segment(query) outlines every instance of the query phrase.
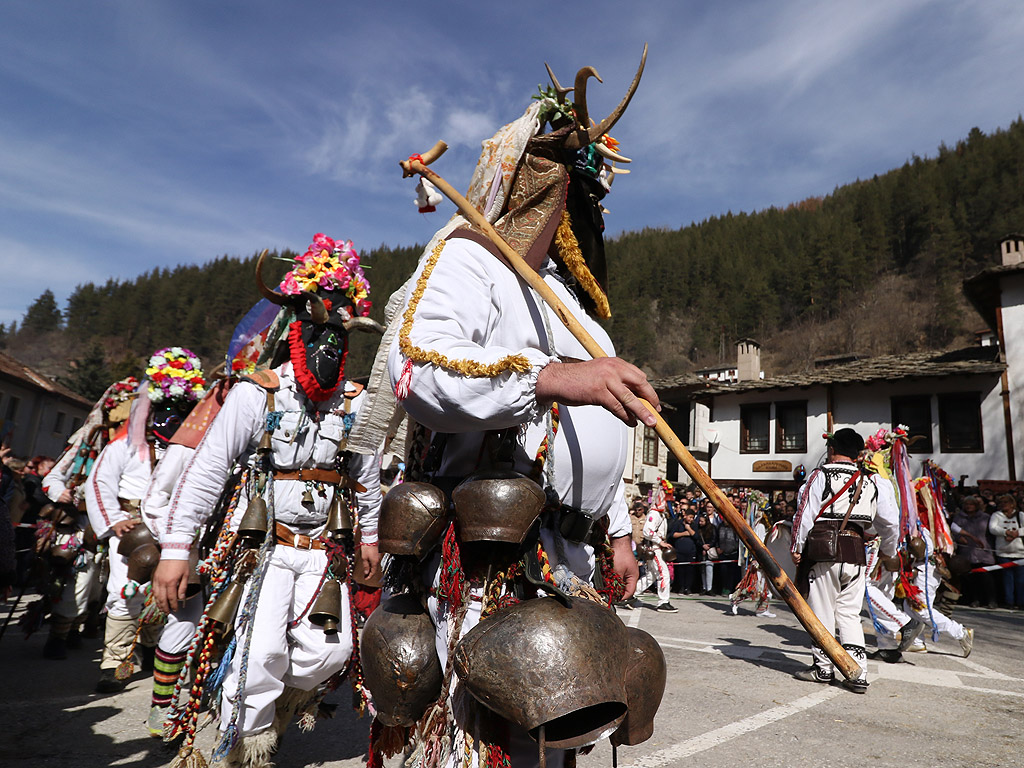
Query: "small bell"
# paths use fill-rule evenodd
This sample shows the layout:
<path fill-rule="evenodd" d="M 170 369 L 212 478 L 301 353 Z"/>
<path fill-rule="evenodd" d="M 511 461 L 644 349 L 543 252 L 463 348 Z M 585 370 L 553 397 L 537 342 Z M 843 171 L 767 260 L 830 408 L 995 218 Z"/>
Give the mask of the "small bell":
<path fill-rule="evenodd" d="M 238 581 L 232 580 L 225 589 L 217 598 L 206 614 L 212 622 L 222 625 L 225 632 L 231 627 L 240 604 L 244 589 L 244 585 Z"/>
<path fill-rule="evenodd" d="M 266 502 L 261 496 L 256 496 L 251 499 L 239 525 L 238 536 L 249 538 L 261 543 L 268 532 L 268 514 Z"/>
<path fill-rule="evenodd" d="M 336 490 L 332 500 L 325 528 L 325 534 L 328 538 L 337 539 L 353 530 L 353 519 L 350 507 L 340 491 Z"/>
<path fill-rule="evenodd" d="M 325 635 L 337 634 L 341 611 L 341 584 L 336 578 L 328 578 L 324 583 L 309 613 L 309 620 L 314 625 L 322 627 Z"/>
<path fill-rule="evenodd" d="M 257 448 L 257 453 L 263 455 L 269 454 L 272 450 L 272 441 L 270 432 L 265 431 Z"/>
<path fill-rule="evenodd" d="M 314 505 L 314 498 L 309 488 L 307 488 L 302 495 L 302 499 L 301 503 L 304 505 Z"/>

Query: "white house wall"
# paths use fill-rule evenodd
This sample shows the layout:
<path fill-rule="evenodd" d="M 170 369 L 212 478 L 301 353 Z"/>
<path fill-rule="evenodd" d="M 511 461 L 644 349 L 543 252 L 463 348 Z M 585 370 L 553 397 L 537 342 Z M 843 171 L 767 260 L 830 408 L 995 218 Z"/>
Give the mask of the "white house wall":
<path fill-rule="evenodd" d="M 1011 413 L 1014 433 L 1014 450 L 1017 479 L 1024 479 L 1024 395 L 1024 274 L 1010 274 L 1001 279 L 1003 336 L 1005 343 L 1004 352 L 1008 369 Z"/>
<path fill-rule="evenodd" d="M 833 428 L 851 426 L 866 438 L 880 428 L 891 428 L 891 397 L 905 395 L 930 395 L 933 453 L 911 452 L 911 471 L 919 473 L 924 459 L 930 458 L 955 478 L 967 474 L 971 485 L 981 479 L 1006 479 L 1008 475 L 1000 377 L 976 375 L 865 384 L 833 385 Z M 713 420 L 708 427 L 718 430 L 719 444 L 712 455 L 711 474 L 715 480 L 734 480 L 755 483 L 759 481 L 792 481 L 792 472 L 752 472 L 754 461 L 782 460 L 791 462 L 793 468 L 802 463 L 809 471 L 824 458 L 825 446 L 822 435 L 827 429 L 827 398 L 825 385 L 817 385 L 803 389 L 765 390 L 714 397 Z M 807 400 L 807 451 L 803 453 L 740 453 L 740 405 L 771 403 L 769 445 L 774 450 L 776 435 L 776 402 Z M 974 391 L 982 392 L 981 410 L 984 453 L 942 453 L 939 435 L 937 394 Z"/>

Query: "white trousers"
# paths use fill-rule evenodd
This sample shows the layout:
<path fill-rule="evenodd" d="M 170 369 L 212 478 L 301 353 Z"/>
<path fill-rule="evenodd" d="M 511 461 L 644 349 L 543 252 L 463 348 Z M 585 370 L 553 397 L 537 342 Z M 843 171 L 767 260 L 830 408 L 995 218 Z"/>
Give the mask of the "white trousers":
<path fill-rule="evenodd" d="M 320 627 L 311 624 L 307 615 L 292 629 L 288 624 L 302 613 L 313 597 L 328 562 L 323 550 L 300 550 L 278 544 L 273 549 L 259 596 L 249 648 L 244 648 L 245 627 L 236 627 L 240 637 L 223 685 L 221 729 L 227 728 L 235 704 L 242 706 L 237 721 L 240 736 L 254 735 L 269 728 L 273 722 L 276 701 L 286 686 L 311 691 L 345 666 L 352 653 L 352 641 L 347 583 L 341 590 L 341 618 L 337 634 L 327 636 Z M 243 695 L 238 703 L 239 675 L 243 659 L 247 659 L 247 673 Z M 245 591 L 246 597 L 254 585 L 250 578 Z"/>
<path fill-rule="evenodd" d="M 824 562 L 813 564 L 809 574 L 809 590 L 807 602 L 826 630 L 835 632 L 841 644 L 862 667 L 862 676 L 866 676 L 866 664 L 864 635 L 860 617 L 864 599 L 866 575 L 866 567 L 848 564 Z M 812 652 L 814 663 L 823 674 L 834 674 L 833 664 L 819 647 L 813 645 Z"/>
<path fill-rule="evenodd" d="M 896 605 L 891 598 L 893 591 L 893 574 L 887 572 L 876 582 L 869 582 L 866 591 L 866 595 L 870 611 L 875 621 L 883 627 L 884 632 L 876 632 L 876 643 L 879 650 L 892 650 L 897 649 L 900 641 L 899 630 L 913 619 Z"/>
<path fill-rule="evenodd" d="M 67 580 L 59 602 L 53 607 L 53 614 L 66 619 L 75 619 L 86 614 L 91 600 L 99 598 L 102 593 L 102 586 L 99 581 L 100 575 L 100 569 L 96 554 L 89 552 L 85 552 L 85 567 L 81 570 L 74 570 L 72 574 Z"/>
<path fill-rule="evenodd" d="M 204 606 L 204 600 L 202 592 L 189 598 L 175 611 L 169 614 L 163 628 L 157 645 L 160 650 L 167 654 L 181 654 L 187 652 L 201 618 Z"/>
<path fill-rule="evenodd" d="M 108 557 L 109 573 L 106 587 L 107 591 L 106 610 L 109 615 L 120 618 L 137 617 L 142 609 L 143 599 L 141 592 L 126 601 L 121 595 L 122 590 L 128 581 L 128 565 L 126 557 L 119 555 L 117 551 L 120 540 L 117 536 L 111 536 L 108 541 L 109 549 Z"/>
<path fill-rule="evenodd" d="M 669 601 L 670 595 L 670 577 L 669 570 L 660 547 L 655 546 L 653 557 L 645 561 L 645 571 L 643 576 L 639 579 L 636 591 L 638 595 L 642 593 L 656 580 L 659 603 L 665 603 Z"/>
<path fill-rule="evenodd" d="M 904 600 L 904 607 L 907 613 L 933 630 L 933 638 L 936 633 L 944 633 L 956 640 L 962 639 L 966 633 L 963 626 L 940 611 L 934 605 L 934 601 L 939 585 L 939 581 L 934 572 L 934 566 L 930 561 L 918 566 L 914 583 L 924 594 L 926 601 L 925 606 L 920 609 L 916 608 L 909 600 Z"/>

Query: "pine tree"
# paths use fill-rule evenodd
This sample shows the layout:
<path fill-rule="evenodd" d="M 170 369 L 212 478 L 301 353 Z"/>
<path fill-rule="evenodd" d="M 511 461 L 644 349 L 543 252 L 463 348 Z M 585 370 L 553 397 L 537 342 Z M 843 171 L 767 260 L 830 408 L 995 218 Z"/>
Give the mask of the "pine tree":
<path fill-rule="evenodd" d="M 70 366 L 70 376 L 58 378 L 59 382 L 91 401 L 98 400 L 112 380 L 112 376 L 106 363 L 102 347 L 95 342 L 83 357 L 73 361 Z"/>
<path fill-rule="evenodd" d="M 52 291 L 48 288 L 29 307 L 24 318 L 21 329 L 23 333 L 46 333 L 61 329 L 62 316 Z"/>

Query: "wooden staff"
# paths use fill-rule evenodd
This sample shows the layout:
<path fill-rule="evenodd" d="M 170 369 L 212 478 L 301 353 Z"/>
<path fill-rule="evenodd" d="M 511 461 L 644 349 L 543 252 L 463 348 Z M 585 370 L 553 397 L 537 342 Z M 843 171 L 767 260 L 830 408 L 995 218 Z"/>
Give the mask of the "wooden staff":
<path fill-rule="evenodd" d="M 655 431 L 683 468 L 704 492 L 753 555 L 776 589 L 817 644 L 848 680 L 861 676 L 861 668 L 835 638 L 833 631 L 824 627 L 761 540 L 716 484 L 697 462 L 661 416 L 646 400 L 639 399 L 657 419 Z M 441 140 L 426 153 L 400 162 L 404 177 L 423 175 L 454 202 L 464 217 L 486 234 L 520 277 L 530 285 L 554 311 L 561 321 L 593 358 L 609 357 L 546 283 L 501 236 L 477 209 L 437 173 L 426 167 L 447 151 L 447 145 Z"/>

